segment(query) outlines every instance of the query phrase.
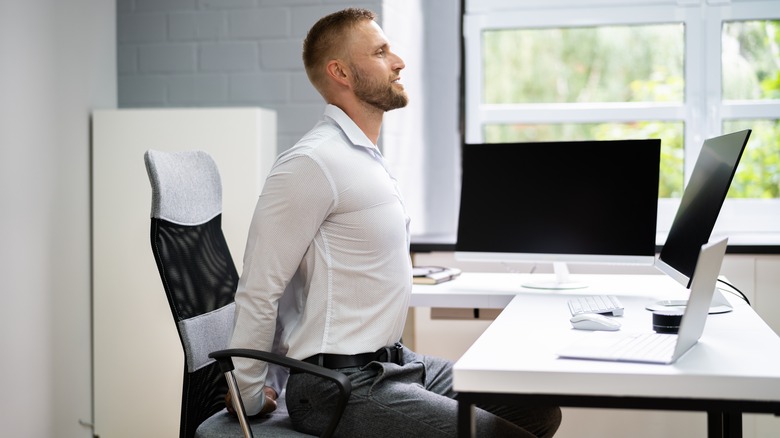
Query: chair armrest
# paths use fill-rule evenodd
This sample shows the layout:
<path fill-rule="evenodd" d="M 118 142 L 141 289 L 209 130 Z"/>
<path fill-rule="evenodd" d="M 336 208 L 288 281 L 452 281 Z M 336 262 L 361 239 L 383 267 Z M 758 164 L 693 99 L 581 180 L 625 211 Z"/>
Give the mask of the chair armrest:
<path fill-rule="evenodd" d="M 310 374 L 327 379 L 335 383 L 340 393 L 337 405 L 327 428 L 323 433 L 321 437 L 330 437 L 334 432 L 340 420 L 351 393 L 351 382 L 343 373 L 277 354 L 259 350 L 237 348 L 215 351 L 208 355 L 217 361 L 223 373 L 232 373 L 234 369 L 232 357 L 240 357 L 253 359 L 276 364 L 290 369 Z M 237 401 L 241 404 L 240 394 L 232 394 Z M 244 416 L 243 407 L 239 413 Z"/>

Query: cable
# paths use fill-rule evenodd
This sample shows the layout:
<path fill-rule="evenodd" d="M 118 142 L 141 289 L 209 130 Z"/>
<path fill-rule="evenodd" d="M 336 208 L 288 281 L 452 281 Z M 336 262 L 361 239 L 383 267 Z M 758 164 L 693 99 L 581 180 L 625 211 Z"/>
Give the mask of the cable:
<path fill-rule="evenodd" d="M 717 289 L 725 291 L 738 295 L 750 306 L 751 304 L 746 295 L 733 285 L 726 281 L 719 278 L 718 278 L 717 282 L 718 281 L 728 286 L 728 287 L 733 290 L 728 290 L 720 288 Z"/>

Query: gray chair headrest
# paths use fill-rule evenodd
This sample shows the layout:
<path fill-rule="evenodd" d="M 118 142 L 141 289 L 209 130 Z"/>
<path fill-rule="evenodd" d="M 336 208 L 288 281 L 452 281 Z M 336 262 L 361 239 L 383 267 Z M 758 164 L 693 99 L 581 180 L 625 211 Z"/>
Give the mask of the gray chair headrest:
<path fill-rule="evenodd" d="M 151 217 L 165 220 L 182 225 L 197 225 L 207 222 L 222 212 L 222 189 L 220 176 L 216 163 L 208 153 L 198 150 L 174 152 L 151 150 L 145 151 L 144 160 L 152 188 L 152 200 Z"/>

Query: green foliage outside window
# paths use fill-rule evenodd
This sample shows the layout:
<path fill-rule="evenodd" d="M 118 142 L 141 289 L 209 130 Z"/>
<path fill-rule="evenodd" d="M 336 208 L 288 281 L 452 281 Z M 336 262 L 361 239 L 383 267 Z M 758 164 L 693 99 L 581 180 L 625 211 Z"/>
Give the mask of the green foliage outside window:
<path fill-rule="evenodd" d="M 761 21 L 737 21 L 724 23 L 722 34 L 722 50 L 723 96 L 724 100 L 759 100 L 780 99 L 780 20 L 765 20 Z"/>
<path fill-rule="evenodd" d="M 578 28 L 522 29 L 494 30 L 483 32 L 484 62 L 484 104 L 530 103 L 617 102 L 683 102 L 684 28 L 679 24 L 588 27 Z"/>
<path fill-rule="evenodd" d="M 731 121 L 724 123 L 724 132 L 733 132 L 750 128 L 752 132 L 727 196 L 731 198 L 780 198 L 780 136 L 780 120 L 747 120 Z"/>
<path fill-rule="evenodd" d="M 761 20 L 757 21 L 740 21 L 724 23 L 722 35 L 722 57 L 723 95 L 725 101 L 764 101 L 780 99 L 780 20 Z M 749 128 L 753 130 L 728 195 L 732 198 L 780 198 L 780 118 L 760 120 L 732 120 L 724 122 L 723 127 L 724 132 L 732 132 Z"/>
<path fill-rule="evenodd" d="M 662 25 L 614 26 L 574 28 L 490 30 L 483 32 L 483 103 L 497 105 L 524 103 L 679 102 L 684 105 L 684 27 L 679 24 Z M 662 146 L 659 192 L 660 197 L 677 198 L 683 191 L 684 130 L 682 122 L 650 121 L 587 124 L 579 123 L 524 124 L 520 121 L 514 124 L 484 125 L 484 141 L 495 142 L 644 138 L 661 138 Z M 780 100 L 780 20 L 730 22 L 724 24 L 722 36 L 723 94 L 724 102 Z M 723 123 L 723 133 L 749 128 L 753 131 L 729 193 L 731 198 L 780 198 L 780 118 L 764 120 L 728 120 Z"/>

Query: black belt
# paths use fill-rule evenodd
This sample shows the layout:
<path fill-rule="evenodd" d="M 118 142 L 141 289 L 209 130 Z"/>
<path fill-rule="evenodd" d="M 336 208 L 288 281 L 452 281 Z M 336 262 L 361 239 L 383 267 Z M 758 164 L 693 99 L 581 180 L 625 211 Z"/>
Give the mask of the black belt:
<path fill-rule="evenodd" d="M 384 362 L 390 362 L 401 365 L 403 345 L 397 342 L 395 345 L 381 348 L 375 352 L 352 355 L 326 354 L 317 354 L 302 360 L 305 362 L 331 369 L 337 369 L 357 367 L 362 367 L 373 361 Z"/>

